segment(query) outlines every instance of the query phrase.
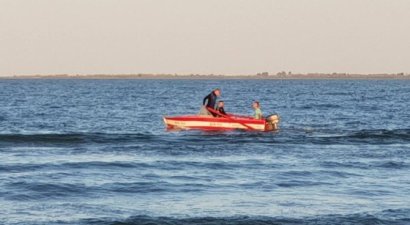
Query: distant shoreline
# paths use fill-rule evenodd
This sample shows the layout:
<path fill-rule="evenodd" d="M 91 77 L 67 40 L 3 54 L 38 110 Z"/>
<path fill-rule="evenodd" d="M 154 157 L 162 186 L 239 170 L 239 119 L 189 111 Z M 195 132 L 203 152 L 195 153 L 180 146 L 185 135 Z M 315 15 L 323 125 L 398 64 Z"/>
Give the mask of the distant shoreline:
<path fill-rule="evenodd" d="M 165 74 L 100 74 L 78 75 L 63 74 L 43 75 L 30 75 L 0 76 L 0 79 L 158 79 L 181 80 L 239 80 L 299 80 L 303 79 L 308 80 L 323 79 L 346 80 L 368 80 L 377 79 L 400 80 L 410 80 L 410 74 L 402 74 L 404 73 L 396 74 L 341 74 L 337 73 L 329 74 L 313 73 L 311 74 L 283 74 L 269 75 L 265 74 L 251 75 L 205 75 L 193 74 L 187 75 Z"/>

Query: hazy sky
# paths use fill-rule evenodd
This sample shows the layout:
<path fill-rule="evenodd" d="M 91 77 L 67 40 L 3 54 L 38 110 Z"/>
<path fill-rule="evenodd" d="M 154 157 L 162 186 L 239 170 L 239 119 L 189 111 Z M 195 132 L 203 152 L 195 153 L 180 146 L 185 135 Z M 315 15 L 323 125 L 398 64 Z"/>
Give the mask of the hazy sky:
<path fill-rule="evenodd" d="M 0 75 L 70 73 L 68 74 L 123 73 L 152 73 L 251 74 L 267 71 L 273 73 L 283 70 L 297 72 L 340 72 L 363 73 L 410 72 L 410 0 L 0 0 Z"/>

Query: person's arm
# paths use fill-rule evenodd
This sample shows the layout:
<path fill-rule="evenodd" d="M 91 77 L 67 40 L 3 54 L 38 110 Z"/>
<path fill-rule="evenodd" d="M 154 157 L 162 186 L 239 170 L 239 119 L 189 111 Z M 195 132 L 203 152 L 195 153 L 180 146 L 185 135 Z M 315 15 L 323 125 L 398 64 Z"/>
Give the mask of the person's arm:
<path fill-rule="evenodd" d="M 203 100 L 203 105 L 206 105 L 207 101 L 209 102 L 210 95 L 207 95 Z"/>
<path fill-rule="evenodd" d="M 219 109 L 221 110 L 219 110 L 221 114 L 226 115 L 227 115 L 223 107 L 221 108 Z"/>

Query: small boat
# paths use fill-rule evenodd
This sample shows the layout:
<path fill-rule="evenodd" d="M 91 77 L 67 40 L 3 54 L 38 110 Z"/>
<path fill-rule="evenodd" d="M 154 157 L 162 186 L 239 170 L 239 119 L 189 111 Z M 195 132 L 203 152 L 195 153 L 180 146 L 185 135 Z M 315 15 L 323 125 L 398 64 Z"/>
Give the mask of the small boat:
<path fill-rule="evenodd" d="M 212 109 L 207 109 L 215 114 L 220 116 L 218 117 L 199 115 L 172 116 L 164 116 L 163 119 L 167 129 L 175 130 L 184 129 L 184 130 L 189 129 L 205 130 L 209 131 L 214 130 L 218 131 L 239 129 L 244 130 L 267 131 L 272 131 L 278 129 L 279 120 L 279 116 L 275 114 L 269 116 L 265 119 L 254 119 L 253 117 L 230 114 L 227 115 L 221 114 L 219 112 Z"/>

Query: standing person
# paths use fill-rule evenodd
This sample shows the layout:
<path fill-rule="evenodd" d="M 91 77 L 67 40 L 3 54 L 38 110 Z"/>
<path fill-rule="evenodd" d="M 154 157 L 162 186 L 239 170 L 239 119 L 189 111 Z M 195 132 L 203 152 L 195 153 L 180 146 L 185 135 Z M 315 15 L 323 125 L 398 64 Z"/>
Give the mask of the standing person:
<path fill-rule="evenodd" d="M 210 108 L 215 109 L 215 107 L 217 99 L 221 94 L 221 90 L 218 88 L 216 89 L 215 89 L 208 95 L 203 99 L 203 106 L 202 106 L 199 114 L 202 115 L 210 115 L 217 116 L 210 112 L 205 108 Z"/>
<path fill-rule="evenodd" d="M 224 109 L 224 101 L 218 101 L 216 109 L 219 113 L 223 115 L 227 115 Z M 217 115 L 217 117 L 220 117 L 220 115 Z"/>
<path fill-rule="evenodd" d="M 252 105 L 252 106 L 254 110 L 254 118 L 257 119 L 263 119 L 263 115 L 261 109 L 260 110 L 260 105 L 258 101 L 254 101 Z"/>

